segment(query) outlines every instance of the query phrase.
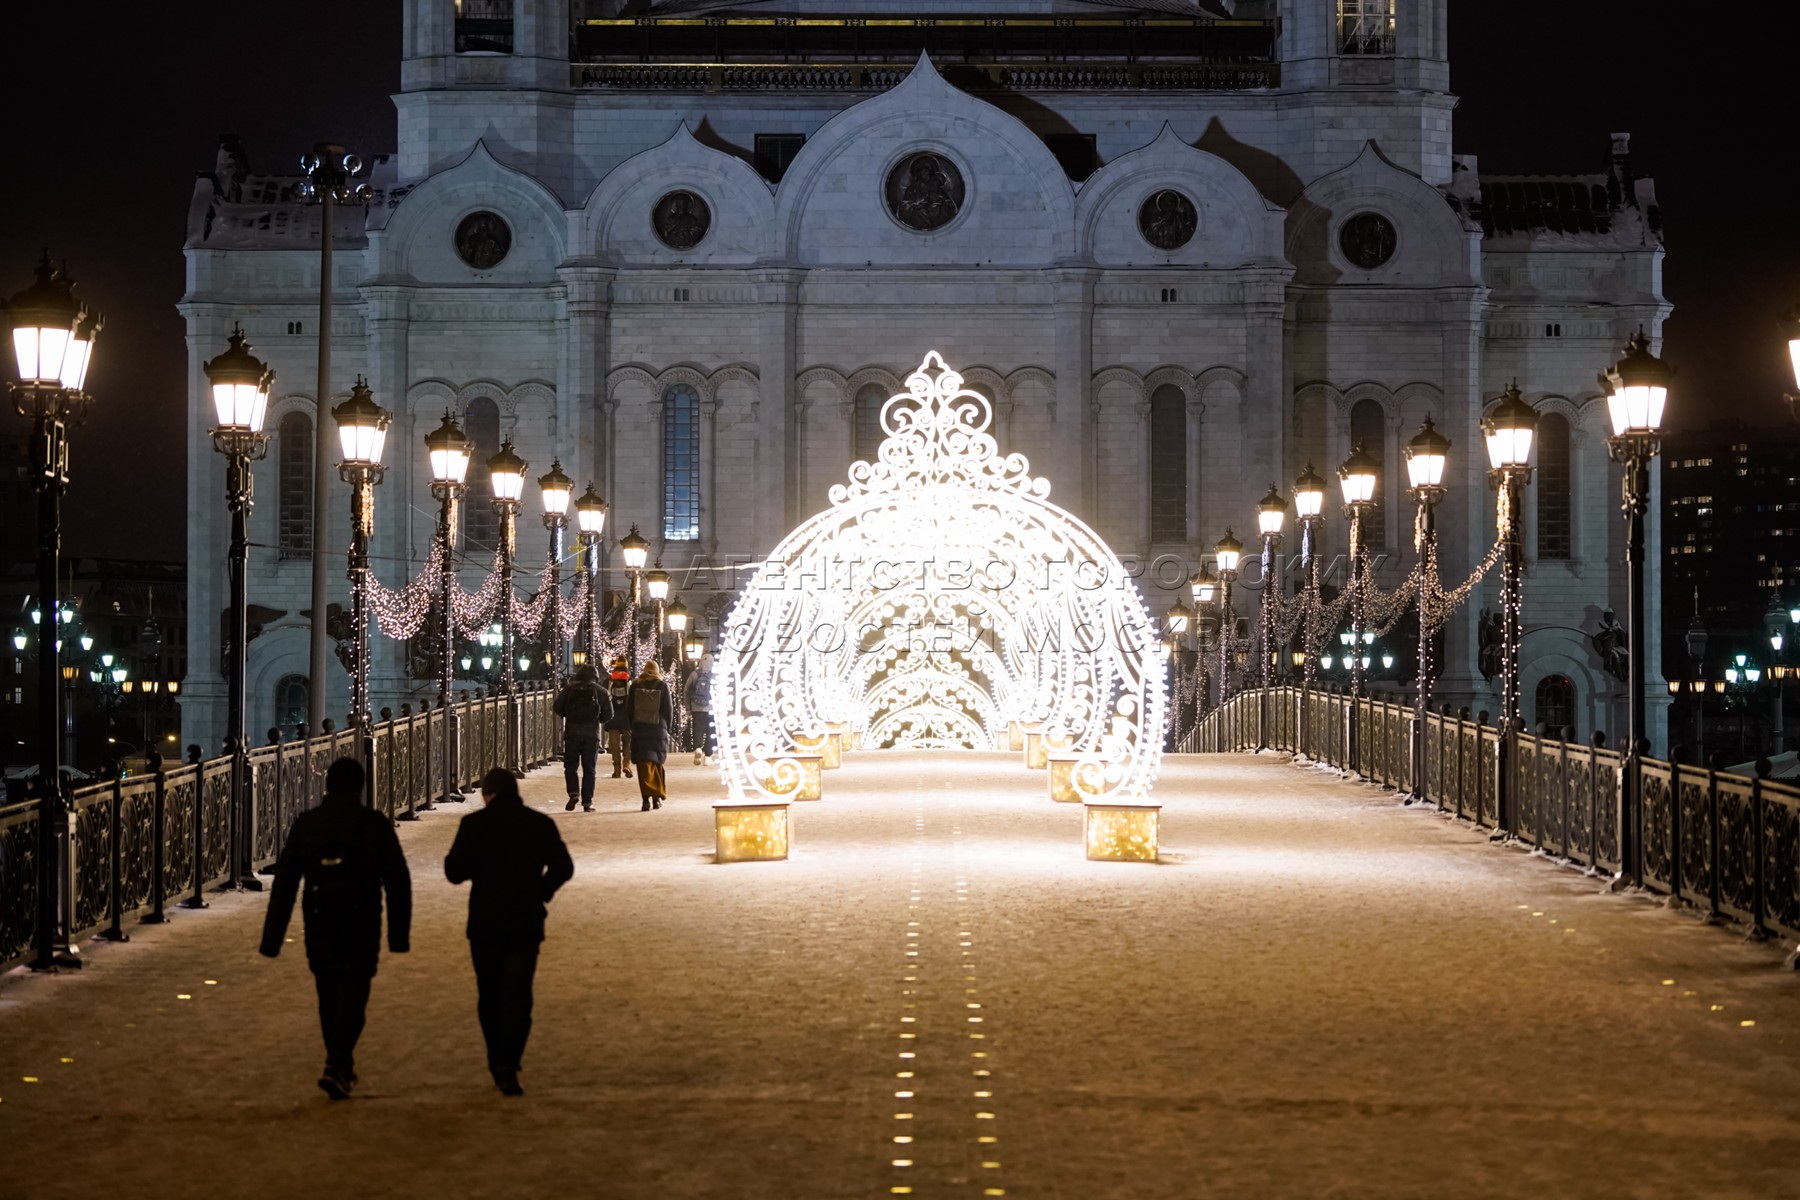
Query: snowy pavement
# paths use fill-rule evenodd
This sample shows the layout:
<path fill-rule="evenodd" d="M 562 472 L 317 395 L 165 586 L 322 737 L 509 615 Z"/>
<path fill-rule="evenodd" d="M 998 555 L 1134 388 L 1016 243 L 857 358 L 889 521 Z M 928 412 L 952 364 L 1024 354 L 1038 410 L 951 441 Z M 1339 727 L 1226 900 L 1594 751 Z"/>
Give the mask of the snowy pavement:
<path fill-rule="evenodd" d="M 453 807 L 401 828 L 418 896 L 412 954 L 383 959 L 357 1064 L 365 1082 L 353 1102 L 331 1105 L 313 1085 L 322 1054 L 300 946 L 272 963 L 255 955 L 265 896 L 227 895 L 162 927 L 133 926 L 130 945 L 89 947 L 83 972 L 0 980 L 0 1196 L 753 1197 L 1283 1198 L 1288 1197 L 1770 1197 L 1800 1194 L 1800 977 L 1782 967 L 1783 947 L 1757 944 L 1517 849 L 1384 795 L 1265 755 L 1167 759 L 1157 798 L 1164 804 L 1163 864 L 1088 863 L 1081 857 L 1079 808 L 1049 802 L 1044 778 L 1011 756 L 856 753 L 826 779 L 826 800 L 795 808 L 795 857 L 784 863 L 712 864 L 712 771 L 672 764 L 669 808 L 640 814 L 632 781 L 602 780 L 601 812 L 562 814 L 560 777 L 543 771 L 526 783 L 527 802 L 554 807 L 578 871 L 552 908 L 520 1100 L 499 1097 L 485 1074 L 462 925 L 466 893 L 444 883 L 439 865 L 459 815 Z"/>

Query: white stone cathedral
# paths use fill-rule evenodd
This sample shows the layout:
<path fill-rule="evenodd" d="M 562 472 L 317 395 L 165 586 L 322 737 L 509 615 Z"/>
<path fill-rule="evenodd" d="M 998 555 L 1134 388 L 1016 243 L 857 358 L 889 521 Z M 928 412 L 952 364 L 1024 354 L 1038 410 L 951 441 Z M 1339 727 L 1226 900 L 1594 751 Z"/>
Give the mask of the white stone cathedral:
<path fill-rule="evenodd" d="M 395 416 L 376 514 L 376 574 L 395 587 L 425 559 L 435 522 L 422 437 L 450 410 L 476 439 L 478 463 L 510 436 L 536 476 L 555 460 L 608 501 L 611 538 L 636 524 L 699 609 L 731 576 L 686 568 L 765 554 L 881 436 L 872 415 L 927 350 L 937 349 L 995 402 L 997 433 L 1123 556 L 1196 565 L 1229 526 L 1250 543 L 1257 499 L 1311 465 L 1328 478 L 1359 441 L 1385 462 L 1374 541 L 1391 587 L 1413 562 L 1402 448 L 1428 413 L 1453 440 L 1450 494 L 1439 510 L 1445 575 L 1461 577 L 1492 544 L 1495 517 L 1478 419 L 1514 378 L 1544 417 L 1526 509 L 1524 718 L 1616 733 L 1624 727 L 1624 686 L 1604 672 L 1591 638 L 1608 609 L 1624 612 L 1623 528 L 1597 376 L 1641 325 L 1657 341 L 1665 318 L 1660 221 L 1650 182 L 1632 176 L 1628 137 L 1597 132 L 1594 175 L 1483 178 L 1473 156 L 1454 154 L 1445 0 L 526 0 L 407 0 L 396 149 L 374 161 L 370 205 L 340 212 L 335 236 L 333 401 L 361 374 Z M 349 540 L 348 489 L 334 478 L 330 528 L 309 520 L 319 277 L 319 211 L 297 198 L 298 173 L 254 174 L 231 138 L 193 194 L 188 237 L 190 649 L 183 736 L 216 750 L 225 719 L 221 651 L 228 521 L 202 362 L 222 352 L 235 322 L 278 373 L 251 528 L 249 718 L 251 737 L 304 717 L 311 541 L 327 536 L 336 564 Z M 1478 671 L 1479 609 L 1494 605 L 1495 577 L 1450 629 L 1440 698 L 1497 711 L 1497 683 Z M 399 644 L 378 641 L 375 706 L 434 695 Z M 462 532 L 473 582 L 495 537 L 478 466 Z M 541 566 L 546 545 L 530 487 L 519 533 L 521 574 Z M 1137 581 L 1154 612 L 1172 604 L 1185 571 L 1162 566 Z M 334 659 L 327 708 L 342 721 L 349 681 Z M 1344 545 L 1334 486 L 1325 548 Z"/>

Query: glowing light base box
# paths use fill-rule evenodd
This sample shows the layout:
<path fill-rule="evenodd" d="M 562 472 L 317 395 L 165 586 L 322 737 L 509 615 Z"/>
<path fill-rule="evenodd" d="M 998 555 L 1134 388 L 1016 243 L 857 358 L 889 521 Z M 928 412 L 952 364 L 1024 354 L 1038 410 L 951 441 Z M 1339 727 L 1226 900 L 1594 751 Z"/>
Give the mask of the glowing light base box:
<path fill-rule="evenodd" d="M 788 859 L 790 842 L 787 802 L 765 803 L 720 803 L 714 805 L 715 821 L 716 863 Z"/>
<path fill-rule="evenodd" d="M 1098 861 L 1128 861 L 1155 862 L 1158 858 L 1158 841 L 1161 805 L 1149 804 L 1087 803 L 1084 814 L 1084 835 L 1087 859 Z"/>
<path fill-rule="evenodd" d="M 1021 723 L 1017 721 L 1010 721 L 1008 725 L 1008 749 L 1013 752 L 1021 752 L 1025 747 L 1025 732 Z"/>
<path fill-rule="evenodd" d="M 1024 736 L 1025 768 L 1032 770 L 1046 769 L 1047 764 L 1047 754 L 1044 742 L 1044 734 L 1037 731 L 1027 731 Z"/>
<path fill-rule="evenodd" d="M 1054 801 L 1066 803 L 1076 803 L 1082 800 L 1075 786 L 1075 770 L 1081 759 L 1073 756 L 1052 755 L 1047 757 L 1050 798 Z"/>
<path fill-rule="evenodd" d="M 796 786 L 782 794 L 782 799 L 788 801 L 816 801 L 822 799 L 822 756 L 815 754 L 793 754 L 781 756 L 781 761 L 791 761 L 801 769 Z M 778 785 L 771 784 L 770 790 L 774 791 Z"/>

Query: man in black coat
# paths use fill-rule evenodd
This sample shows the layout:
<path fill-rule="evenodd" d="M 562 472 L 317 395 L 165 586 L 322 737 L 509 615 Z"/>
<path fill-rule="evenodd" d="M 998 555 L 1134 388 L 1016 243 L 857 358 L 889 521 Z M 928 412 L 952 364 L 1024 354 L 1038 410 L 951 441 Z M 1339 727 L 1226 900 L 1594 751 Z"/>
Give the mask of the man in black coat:
<path fill-rule="evenodd" d="M 579 799 L 586 811 L 593 811 L 596 766 L 601 726 L 612 718 L 612 704 L 607 690 L 600 687 L 596 670 L 591 664 L 584 664 L 576 670 L 573 680 L 562 688 L 553 705 L 554 714 L 563 719 L 564 768 L 567 793 L 566 811 L 573 811 Z"/>
<path fill-rule="evenodd" d="M 315 978 L 321 1026 L 327 1053 L 325 1070 L 317 1083 L 333 1100 L 348 1098 L 357 1080 L 353 1059 L 379 957 L 383 890 L 387 895 L 389 951 L 404 954 L 409 948 L 411 913 L 410 874 L 394 829 L 387 817 L 362 805 L 365 775 L 361 764 L 346 758 L 333 762 L 326 773 L 326 790 L 322 805 L 297 816 L 276 863 L 260 952 L 271 958 L 279 955 L 301 883 L 307 959 Z"/>
<path fill-rule="evenodd" d="M 523 805 L 516 780 L 505 768 L 495 768 L 482 777 L 481 792 L 485 807 L 464 817 L 445 861 L 445 873 L 452 885 L 472 880 L 467 931 L 478 988 L 478 1016 L 486 1043 L 489 1068 L 497 1087 L 508 1097 L 524 1094 L 517 1077 L 531 1026 L 533 980 L 545 926 L 547 902 L 573 875 L 573 864 L 552 819 Z"/>

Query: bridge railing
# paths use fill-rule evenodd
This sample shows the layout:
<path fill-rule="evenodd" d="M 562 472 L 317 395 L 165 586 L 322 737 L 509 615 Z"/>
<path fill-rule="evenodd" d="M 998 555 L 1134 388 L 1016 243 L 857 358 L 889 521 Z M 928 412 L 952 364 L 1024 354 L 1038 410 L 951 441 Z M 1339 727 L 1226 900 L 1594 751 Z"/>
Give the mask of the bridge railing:
<path fill-rule="evenodd" d="M 1611 750 L 1597 734 L 1590 745 L 1500 728 L 1464 715 L 1428 712 L 1421 722 L 1412 706 L 1367 696 L 1354 699 L 1339 689 L 1278 687 L 1234 695 L 1201 719 L 1180 748 L 1189 752 L 1284 751 L 1435 804 L 1439 809 L 1574 863 L 1612 873 L 1763 931 L 1800 939 L 1800 786 L 1767 778 L 1752 778 Z"/>
<path fill-rule="evenodd" d="M 232 755 L 161 767 L 145 775 L 93 783 L 67 795 L 67 837 L 60 836 L 60 818 L 47 831 L 41 799 L 0 804 L 0 971 L 36 957 L 46 888 L 56 897 L 55 912 L 73 941 L 101 931 L 117 935 L 126 917 L 162 920 L 168 904 L 194 900 L 233 877 Z M 354 727 L 252 749 L 246 756 L 247 802 L 236 826 L 238 869 L 246 874 L 272 865 L 297 815 L 320 802 L 327 768 L 336 758 L 351 757 L 369 768 L 369 803 L 393 820 L 408 819 L 437 798 L 471 788 L 488 768 L 498 765 L 527 770 L 555 758 L 560 748 L 552 694 L 544 685 L 525 685 L 514 696 L 461 696 L 451 705 L 373 722 L 366 742 Z M 443 750 L 446 738 L 459 748 L 446 782 Z"/>

